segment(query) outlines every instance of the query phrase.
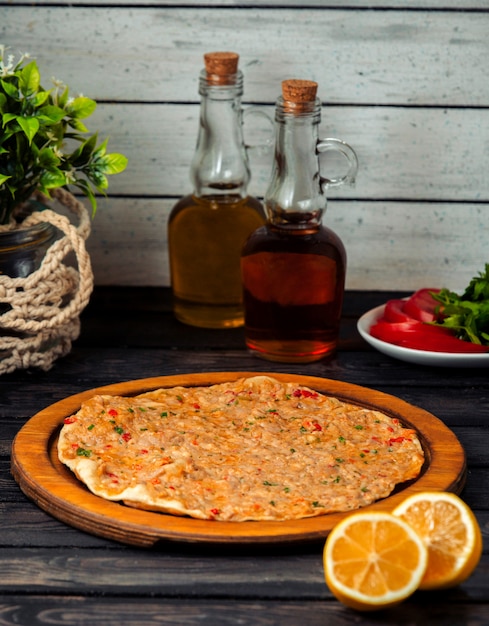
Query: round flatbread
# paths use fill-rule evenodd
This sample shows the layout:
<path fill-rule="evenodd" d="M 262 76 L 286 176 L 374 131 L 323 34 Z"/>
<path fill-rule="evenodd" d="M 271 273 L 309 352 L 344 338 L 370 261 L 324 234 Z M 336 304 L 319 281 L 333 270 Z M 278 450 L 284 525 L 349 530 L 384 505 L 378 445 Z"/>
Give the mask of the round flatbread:
<path fill-rule="evenodd" d="M 358 509 L 391 494 L 396 485 L 419 477 L 424 460 L 423 450 L 415 431 L 381 412 L 345 402 L 291 382 L 284 383 L 267 376 L 255 376 L 210 386 L 163 388 L 133 397 L 98 395 L 85 402 L 77 413 L 65 419 L 58 441 L 58 456 L 95 495 L 135 507 L 209 520 L 243 521 L 290 520 Z"/>

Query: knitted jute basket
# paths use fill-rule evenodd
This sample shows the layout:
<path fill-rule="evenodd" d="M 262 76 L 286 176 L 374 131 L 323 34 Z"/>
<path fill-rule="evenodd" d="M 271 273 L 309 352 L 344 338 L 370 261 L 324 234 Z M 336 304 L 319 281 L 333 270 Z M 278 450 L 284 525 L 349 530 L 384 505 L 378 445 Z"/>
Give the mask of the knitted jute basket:
<path fill-rule="evenodd" d="M 84 244 L 90 232 L 90 218 L 84 205 L 66 190 L 58 189 L 52 192 L 52 196 L 78 219 L 78 225 L 72 224 L 71 219 L 49 208 L 32 213 L 21 224 L 25 227 L 41 222 L 49 222 L 61 230 L 61 237 L 55 240 L 48 249 L 39 268 L 26 277 L 14 278 L 0 274 L 0 302 L 9 305 L 6 312 L 0 315 L 0 375 L 19 369 L 34 367 L 49 370 L 56 359 L 67 354 L 71 349 L 72 341 L 78 338 L 80 330 L 79 315 L 87 304 L 93 289 L 93 277 L 90 260 Z M 65 263 L 67 255 L 76 256 L 76 267 Z"/>

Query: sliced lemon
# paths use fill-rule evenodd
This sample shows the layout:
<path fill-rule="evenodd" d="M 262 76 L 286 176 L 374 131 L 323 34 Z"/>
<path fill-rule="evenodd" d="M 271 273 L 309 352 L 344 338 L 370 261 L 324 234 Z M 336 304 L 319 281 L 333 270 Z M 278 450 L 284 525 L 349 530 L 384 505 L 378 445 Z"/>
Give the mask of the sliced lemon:
<path fill-rule="evenodd" d="M 378 512 L 359 512 L 351 514 L 334 527 L 327 539 L 323 553 L 324 572 L 327 585 L 336 598 L 348 606 L 357 610 L 370 611 L 397 605 L 416 591 L 424 575 L 427 565 L 427 550 L 419 535 L 403 520 L 388 513 Z"/>
<path fill-rule="evenodd" d="M 479 562 L 482 551 L 482 538 L 479 525 L 471 509 L 456 494 L 445 492 L 422 492 L 410 496 L 393 510 L 394 515 L 405 521 L 419 534 L 428 549 L 428 566 L 420 585 L 420 589 L 441 589 L 456 586 L 468 578 Z"/>

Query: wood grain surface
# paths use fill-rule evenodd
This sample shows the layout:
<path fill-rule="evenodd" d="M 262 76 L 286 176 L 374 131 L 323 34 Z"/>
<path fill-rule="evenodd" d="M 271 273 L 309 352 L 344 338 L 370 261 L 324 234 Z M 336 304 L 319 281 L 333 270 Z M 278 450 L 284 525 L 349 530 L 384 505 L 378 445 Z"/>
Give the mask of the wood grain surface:
<path fill-rule="evenodd" d="M 356 322 L 360 314 L 403 293 L 352 292 L 346 293 L 340 350 L 333 359 L 303 365 L 273 364 L 273 369 L 289 376 L 299 374 L 339 380 L 376 391 L 374 400 L 394 409 L 392 397 L 423 409 L 415 419 L 422 425 L 433 414 L 455 433 L 466 454 L 468 480 L 460 495 L 473 510 L 482 529 L 485 547 L 481 562 L 469 580 L 448 592 L 417 592 L 401 605 L 381 613 L 356 614 L 336 601 L 325 584 L 322 562 L 323 541 L 286 544 L 235 544 L 161 540 L 147 548 L 128 545 L 78 529 L 46 512 L 23 494 L 10 471 L 12 442 L 24 424 L 46 407 L 87 390 L 122 381 L 194 372 L 268 372 L 272 365 L 249 354 L 244 347 L 242 328 L 219 332 L 180 325 L 171 314 L 171 293 L 164 289 L 97 287 L 83 316 L 81 335 L 70 354 L 58 361 L 50 371 L 20 371 L 0 378 L 0 518 L 1 522 L 0 565 L 1 624 L 35 626 L 102 624 L 106 626 L 225 626 L 296 626 L 301 623 L 310 626 L 411 626 L 419 624 L 460 626 L 489 624 L 489 380 L 485 369 L 420 367 L 392 359 L 370 348 L 356 333 Z M 390 394 L 384 402 L 378 392 Z"/>
<path fill-rule="evenodd" d="M 413 290 L 421 286 L 463 288 L 485 263 L 489 183 L 488 171 L 489 85 L 486 60 L 489 56 L 489 5 L 487 0 L 314 0 L 240 0 L 151 0 L 141 3 L 130 0 L 44 0 L 17 2 L 1 1 L 0 39 L 16 55 L 25 51 L 38 60 L 45 88 L 49 88 L 51 75 L 68 83 L 74 94 L 81 93 L 97 100 L 98 108 L 86 125 L 109 139 L 109 150 L 126 153 L 130 163 L 124 174 L 109 177 L 109 198 L 99 206 L 89 244 L 96 282 L 100 285 L 169 286 L 166 222 L 170 208 L 178 198 L 190 192 L 189 171 L 197 137 L 199 105 L 198 80 L 204 52 L 231 47 L 239 53 L 244 77 L 243 108 L 255 105 L 271 113 L 283 79 L 293 76 L 317 80 L 323 107 L 320 135 L 344 139 L 358 152 L 359 168 L 356 186 L 328 190 L 329 207 L 323 221 L 341 237 L 348 252 L 348 289 Z M 249 192 L 262 197 L 267 184 L 273 156 L 250 150 L 252 177 Z M 322 174 L 330 177 L 337 165 L 328 158 L 322 161 Z M 246 143 L 256 143 L 245 123 Z"/>
<path fill-rule="evenodd" d="M 98 393 L 131 396 L 160 387 L 208 385 L 235 380 L 242 376 L 254 376 L 257 372 L 214 372 L 155 377 L 112 384 L 75 394 L 49 406 L 32 417 L 17 434 L 12 447 L 12 472 L 22 491 L 43 509 L 65 523 L 98 536 L 137 546 L 154 546 L 162 539 L 183 542 L 242 544 L 277 544 L 323 540 L 334 525 L 348 513 L 341 513 L 284 522 L 211 522 L 133 509 L 118 503 L 110 502 L 91 494 L 57 458 L 56 442 L 58 433 L 65 417 L 78 410 L 82 402 Z M 426 460 L 422 474 L 416 481 L 396 491 L 390 497 L 369 506 L 376 510 L 390 510 L 410 493 L 431 490 L 461 491 L 465 483 L 466 463 L 464 450 L 454 433 L 435 416 L 392 395 L 348 383 L 312 376 L 260 372 L 283 381 L 293 381 L 346 401 L 380 410 L 417 431 L 425 452 Z"/>

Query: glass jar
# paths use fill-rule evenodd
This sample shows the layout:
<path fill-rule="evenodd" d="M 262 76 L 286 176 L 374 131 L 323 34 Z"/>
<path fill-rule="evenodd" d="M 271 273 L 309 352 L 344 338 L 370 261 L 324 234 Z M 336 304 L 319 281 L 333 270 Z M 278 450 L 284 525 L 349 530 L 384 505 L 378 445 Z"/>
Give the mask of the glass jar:
<path fill-rule="evenodd" d="M 247 347 L 257 355 L 272 361 L 295 362 L 315 361 L 333 353 L 337 347 L 346 273 L 346 252 L 340 238 L 322 222 L 327 202 L 324 192 L 325 188 L 354 182 L 358 164 L 356 154 L 349 145 L 337 139 L 318 139 L 318 128 L 321 117 L 321 101 L 316 97 L 317 83 L 311 81 L 291 80 L 282 83 L 282 94 L 277 101 L 275 121 L 276 125 L 275 157 L 270 182 L 265 196 L 266 224 L 253 232 L 243 247 L 241 265 L 245 312 L 245 334 Z M 319 154 L 330 150 L 339 151 L 348 161 L 348 171 L 344 176 L 334 179 L 323 178 L 320 174 Z"/>
<path fill-rule="evenodd" d="M 47 222 L 40 222 L 27 227 L 21 227 L 8 230 L 0 230 L 0 276 L 6 275 L 12 278 L 25 278 L 39 268 L 47 250 L 56 238 L 58 232 L 55 226 Z"/>

